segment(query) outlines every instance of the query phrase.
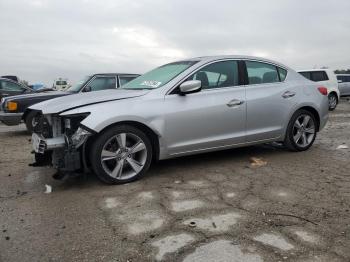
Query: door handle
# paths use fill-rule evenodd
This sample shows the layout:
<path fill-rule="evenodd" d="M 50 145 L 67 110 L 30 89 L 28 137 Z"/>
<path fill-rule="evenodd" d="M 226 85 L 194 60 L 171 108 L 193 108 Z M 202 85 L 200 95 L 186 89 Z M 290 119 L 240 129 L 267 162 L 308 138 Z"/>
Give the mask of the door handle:
<path fill-rule="evenodd" d="M 295 92 L 287 91 L 281 95 L 283 96 L 281 97 L 285 98 L 289 98 L 294 96 L 297 94 Z"/>
<path fill-rule="evenodd" d="M 240 100 L 234 99 L 229 102 L 227 104 L 228 107 L 232 107 L 241 105 L 245 102 Z"/>

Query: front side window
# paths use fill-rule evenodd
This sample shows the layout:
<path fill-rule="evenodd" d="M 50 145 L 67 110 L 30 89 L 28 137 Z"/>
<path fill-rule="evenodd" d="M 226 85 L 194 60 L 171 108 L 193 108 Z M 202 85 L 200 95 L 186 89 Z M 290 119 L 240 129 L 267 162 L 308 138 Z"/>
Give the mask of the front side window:
<path fill-rule="evenodd" d="M 181 62 L 176 62 L 164 65 L 153 70 L 140 76 L 121 87 L 121 88 L 126 89 L 155 89 L 165 85 L 166 84 L 180 74 L 190 67 L 194 65 L 198 61 L 179 61 Z"/>
<path fill-rule="evenodd" d="M 0 84 L 0 88 L 1 90 L 10 91 L 22 91 L 25 89 L 19 85 L 12 82 L 6 81 L 1 81 Z"/>
<path fill-rule="evenodd" d="M 116 78 L 114 77 L 97 77 L 89 83 L 90 88 L 91 86 L 91 91 L 97 91 L 109 89 L 115 89 L 116 87 Z"/>
<path fill-rule="evenodd" d="M 119 80 L 120 86 L 122 86 L 134 79 L 135 79 L 135 77 L 125 76 L 119 76 Z"/>
<path fill-rule="evenodd" d="M 189 77 L 187 80 L 200 80 L 202 84 L 202 89 L 207 89 L 236 86 L 239 85 L 238 61 L 223 61 L 221 62 L 217 62 L 204 67 Z"/>
<path fill-rule="evenodd" d="M 250 84 L 258 84 L 271 83 L 280 82 L 279 77 L 277 69 L 277 67 L 273 65 L 260 62 L 250 61 L 246 61 L 246 66 L 248 75 L 249 83 Z"/>
<path fill-rule="evenodd" d="M 327 75 L 326 72 L 322 71 L 313 71 L 315 72 L 311 72 L 311 80 L 315 82 L 325 81 L 329 80 Z"/>

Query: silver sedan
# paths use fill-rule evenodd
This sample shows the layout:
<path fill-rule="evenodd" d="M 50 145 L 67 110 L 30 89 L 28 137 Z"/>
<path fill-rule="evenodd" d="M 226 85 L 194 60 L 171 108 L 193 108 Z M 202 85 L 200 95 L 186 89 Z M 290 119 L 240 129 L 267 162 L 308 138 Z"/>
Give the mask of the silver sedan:
<path fill-rule="evenodd" d="M 55 99 L 35 105 L 29 108 L 43 114 L 32 138 L 38 164 L 51 164 L 62 173 L 72 172 L 77 170 L 92 171 L 104 182 L 112 184 L 125 183 L 139 178 L 145 174 L 153 160 L 159 160 L 200 153 L 277 141 L 283 143 L 291 151 L 304 151 L 311 147 L 318 133 L 326 124 L 328 117 L 327 89 L 315 83 L 310 82 L 290 68 L 277 62 L 255 57 L 236 56 L 196 57 L 195 58 L 171 63 L 161 66 L 133 80 L 118 90 L 101 91 L 98 95 L 93 93 L 86 93 Z"/>

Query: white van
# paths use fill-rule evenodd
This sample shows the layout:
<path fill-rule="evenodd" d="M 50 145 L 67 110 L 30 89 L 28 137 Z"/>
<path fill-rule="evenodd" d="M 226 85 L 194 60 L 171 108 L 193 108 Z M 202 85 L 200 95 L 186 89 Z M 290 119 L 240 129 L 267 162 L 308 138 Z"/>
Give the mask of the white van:
<path fill-rule="evenodd" d="M 309 70 L 302 70 L 298 71 L 299 73 L 308 79 L 312 81 L 320 83 L 322 85 L 327 88 L 328 94 L 329 106 L 329 110 L 332 111 L 335 109 L 338 103 L 340 96 L 340 92 L 338 86 L 338 81 L 336 76 L 333 70 L 329 69 L 313 69 Z"/>
<path fill-rule="evenodd" d="M 53 86 L 54 89 L 57 90 L 64 90 L 68 88 L 69 86 L 68 81 L 67 79 L 59 78 L 55 80 Z"/>

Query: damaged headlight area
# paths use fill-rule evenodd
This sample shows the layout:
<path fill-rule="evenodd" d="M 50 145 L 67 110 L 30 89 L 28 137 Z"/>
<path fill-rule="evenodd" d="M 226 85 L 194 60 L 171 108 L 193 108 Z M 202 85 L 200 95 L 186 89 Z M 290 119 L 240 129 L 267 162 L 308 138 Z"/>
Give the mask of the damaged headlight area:
<path fill-rule="evenodd" d="M 68 147 L 76 149 L 79 148 L 87 139 L 90 135 L 92 135 L 90 131 L 87 130 L 82 126 L 79 124 L 90 114 L 88 113 L 83 113 L 81 114 L 73 115 L 69 115 L 64 117 L 62 123 L 63 130 L 68 143 Z"/>
<path fill-rule="evenodd" d="M 70 139 L 72 144 L 75 148 L 79 148 L 87 139 L 91 134 L 92 136 L 91 132 L 90 132 L 86 130 L 81 127 L 78 127 L 77 131 L 72 135 Z"/>

